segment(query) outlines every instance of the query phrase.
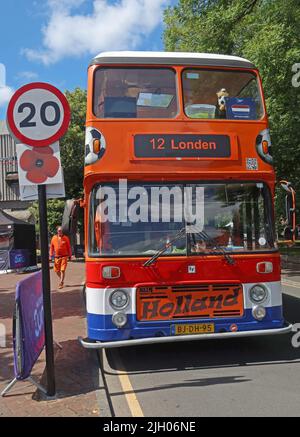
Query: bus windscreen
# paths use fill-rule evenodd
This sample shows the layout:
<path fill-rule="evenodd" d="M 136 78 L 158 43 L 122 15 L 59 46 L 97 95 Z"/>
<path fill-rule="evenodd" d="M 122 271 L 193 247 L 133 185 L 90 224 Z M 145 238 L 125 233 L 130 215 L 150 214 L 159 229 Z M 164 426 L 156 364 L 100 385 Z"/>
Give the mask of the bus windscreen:
<path fill-rule="evenodd" d="M 174 239 L 181 229 L 186 228 L 186 233 L 165 251 L 163 256 L 209 254 L 218 253 L 217 248 L 233 253 L 260 252 L 274 249 L 274 235 L 270 193 L 266 185 L 259 183 L 233 183 L 229 184 L 219 183 L 196 184 L 196 183 L 162 185 L 153 183 L 149 184 L 129 184 L 124 187 L 117 184 L 96 185 L 92 191 L 90 209 L 90 233 L 89 250 L 90 256 L 151 256 Z M 202 239 L 204 231 L 208 238 Z"/>

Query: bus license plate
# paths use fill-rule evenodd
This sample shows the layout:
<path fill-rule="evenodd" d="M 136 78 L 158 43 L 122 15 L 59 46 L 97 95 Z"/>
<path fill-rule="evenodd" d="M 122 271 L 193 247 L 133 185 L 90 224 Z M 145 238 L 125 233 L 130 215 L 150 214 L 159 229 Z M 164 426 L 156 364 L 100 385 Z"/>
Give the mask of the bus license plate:
<path fill-rule="evenodd" d="M 175 335 L 189 335 L 202 334 L 213 333 L 215 332 L 215 328 L 214 324 L 183 324 L 181 325 L 175 325 Z"/>

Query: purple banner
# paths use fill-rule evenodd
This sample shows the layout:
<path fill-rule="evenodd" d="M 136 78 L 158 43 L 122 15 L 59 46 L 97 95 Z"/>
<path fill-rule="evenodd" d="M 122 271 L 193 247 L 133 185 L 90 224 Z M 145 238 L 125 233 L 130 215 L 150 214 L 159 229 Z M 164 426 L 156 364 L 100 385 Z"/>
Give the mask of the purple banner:
<path fill-rule="evenodd" d="M 17 284 L 16 293 L 16 310 L 14 320 L 14 359 L 15 375 L 18 380 L 23 380 L 29 377 L 33 367 L 43 350 L 45 344 L 44 323 L 43 295 L 42 290 L 42 273 L 38 272 L 25 279 Z"/>
<path fill-rule="evenodd" d="M 10 268 L 13 269 L 19 269 L 23 268 L 28 267 L 30 263 L 29 260 L 29 251 L 26 249 L 15 249 L 10 251 Z"/>

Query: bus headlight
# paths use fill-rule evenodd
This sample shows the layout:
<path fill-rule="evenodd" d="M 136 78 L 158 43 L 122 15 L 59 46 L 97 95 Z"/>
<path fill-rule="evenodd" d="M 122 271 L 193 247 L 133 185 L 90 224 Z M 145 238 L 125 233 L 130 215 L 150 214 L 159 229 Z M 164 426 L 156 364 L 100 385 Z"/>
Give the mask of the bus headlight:
<path fill-rule="evenodd" d="M 263 285 L 257 284 L 250 289 L 249 296 L 252 303 L 259 304 L 265 302 L 268 296 L 268 292 L 266 288 Z"/>
<path fill-rule="evenodd" d="M 126 325 L 127 321 L 127 316 L 125 313 L 119 312 L 117 313 L 115 313 L 112 317 L 112 321 L 114 325 L 118 328 L 122 328 Z"/>
<path fill-rule="evenodd" d="M 266 316 L 266 309 L 264 307 L 260 306 L 254 306 L 252 310 L 252 314 L 255 319 L 259 321 L 262 321 Z"/>
<path fill-rule="evenodd" d="M 111 294 L 110 299 L 110 304 L 114 309 L 119 310 L 124 309 L 128 306 L 129 302 L 129 296 L 127 292 L 122 290 L 116 290 Z"/>

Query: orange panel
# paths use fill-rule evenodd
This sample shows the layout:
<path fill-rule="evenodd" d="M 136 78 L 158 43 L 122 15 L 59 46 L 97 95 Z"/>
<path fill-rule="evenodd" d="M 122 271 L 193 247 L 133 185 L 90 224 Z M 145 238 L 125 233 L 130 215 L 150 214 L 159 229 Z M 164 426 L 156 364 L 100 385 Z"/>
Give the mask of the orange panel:
<path fill-rule="evenodd" d="M 182 92 L 178 92 L 179 108 L 178 115 L 172 119 L 97 119 L 93 113 L 93 81 L 94 73 L 98 66 L 89 67 L 87 114 L 86 124 L 99 130 L 105 139 L 106 143 L 106 151 L 102 159 L 91 165 L 85 167 L 85 175 L 86 179 L 99 180 L 100 173 L 102 181 L 124 177 L 133 180 L 139 180 L 143 181 L 156 179 L 160 177 L 180 179 L 194 178 L 199 180 L 220 179 L 231 177 L 236 180 L 251 179 L 273 181 L 274 177 L 274 168 L 262 160 L 256 152 L 256 139 L 260 132 L 268 128 L 268 121 L 266 113 L 261 120 L 234 120 L 212 119 L 191 119 L 186 116 L 183 109 Z M 230 138 L 231 148 L 231 159 L 217 157 L 209 159 L 197 158 L 175 159 L 157 158 L 153 159 L 149 158 L 142 159 L 134 157 L 133 143 L 135 135 L 191 135 L 199 137 L 207 135 L 212 136 L 226 135 Z M 246 165 L 247 159 L 256 159 L 259 167 L 255 170 L 249 170 Z M 181 87 L 181 73 L 184 67 L 174 66 L 178 76 L 178 83 Z M 246 71 L 258 74 L 257 70 L 244 69 L 240 71 Z M 221 70 L 231 70 L 226 67 Z M 260 87 L 261 82 L 258 75 Z"/>
<path fill-rule="evenodd" d="M 219 284 L 211 285 L 202 284 L 198 285 L 184 285 L 149 287 L 142 287 L 137 290 L 137 319 L 141 321 L 175 320 L 180 319 L 203 318 L 210 319 L 224 317 L 241 317 L 243 314 L 243 290 L 241 284 Z"/>

